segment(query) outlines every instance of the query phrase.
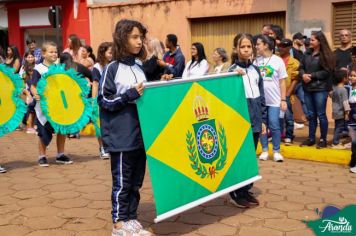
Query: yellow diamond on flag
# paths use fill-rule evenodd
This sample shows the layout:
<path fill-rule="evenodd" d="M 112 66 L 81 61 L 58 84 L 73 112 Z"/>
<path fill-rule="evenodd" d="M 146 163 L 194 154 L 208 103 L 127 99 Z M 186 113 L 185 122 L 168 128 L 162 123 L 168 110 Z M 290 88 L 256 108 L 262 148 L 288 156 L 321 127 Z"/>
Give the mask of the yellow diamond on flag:
<path fill-rule="evenodd" d="M 148 149 L 147 154 L 179 172 L 202 186 L 211 192 L 215 192 L 224 178 L 238 153 L 247 135 L 250 128 L 249 122 L 243 118 L 240 114 L 203 87 L 196 83 L 194 83 L 187 93 L 167 124 L 152 144 Z M 193 145 L 189 145 L 190 136 L 193 141 Z M 224 130 L 223 135 L 221 130 Z M 193 156 L 197 157 L 194 160 Z"/>

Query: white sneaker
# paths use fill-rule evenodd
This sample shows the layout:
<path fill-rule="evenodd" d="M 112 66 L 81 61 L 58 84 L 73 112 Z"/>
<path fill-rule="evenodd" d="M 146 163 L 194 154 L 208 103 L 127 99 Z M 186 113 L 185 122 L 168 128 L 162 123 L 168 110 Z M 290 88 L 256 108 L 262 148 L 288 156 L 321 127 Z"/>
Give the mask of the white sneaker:
<path fill-rule="evenodd" d="M 292 139 L 288 138 L 285 138 L 284 141 L 285 145 L 288 146 L 292 145 Z"/>
<path fill-rule="evenodd" d="M 269 156 L 269 153 L 267 152 L 262 152 L 259 157 L 260 160 L 267 161 Z"/>
<path fill-rule="evenodd" d="M 131 220 L 127 222 L 134 228 L 134 232 L 133 236 L 151 236 L 152 234 L 152 233 L 146 230 L 144 230 L 142 225 L 136 220 Z"/>
<path fill-rule="evenodd" d="M 26 131 L 27 134 L 37 134 L 37 131 L 33 128 L 27 128 Z"/>
<path fill-rule="evenodd" d="M 356 166 L 354 167 L 350 167 L 350 172 L 355 173 L 356 173 Z"/>
<path fill-rule="evenodd" d="M 304 128 L 304 124 L 301 124 L 294 122 L 294 129 L 303 129 Z"/>
<path fill-rule="evenodd" d="M 0 173 L 6 173 L 8 171 L 6 169 L 0 166 Z"/>
<path fill-rule="evenodd" d="M 352 143 L 351 142 L 346 144 L 343 146 L 347 149 L 351 149 Z"/>
<path fill-rule="evenodd" d="M 336 145 L 332 144 L 331 147 L 333 149 L 339 150 L 343 150 L 347 148 L 346 147 L 340 143 Z"/>
<path fill-rule="evenodd" d="M 275 162 L 283 162 L 284 158 L 283 157 L 280 153 L 275 152 L 273 155 L 273 158 Z"/>
<path fill-rule="evenodd" d="M 113 228 L 112 232 L 112 236 L 131 236 L 132 234 L 131 232 L 127 231 L 122 228 L 118 229 Z"/>
<path fill-rule="evenodd" d="M 105 147 L 100 147 L 100 158 L 103 159 L 109 159 L 110 158 L 110 154 L 105 151 L 104 148 Z"/>
<path fill-rule="evenodd" d="M 122 226 L 119 228 L 113 228 L 112 232 L 112 236 L 130 236 L 134 235 L 135 229 L 129 222 L 130 221 L 125 221 L 127 222 L 122 222 Z"/>

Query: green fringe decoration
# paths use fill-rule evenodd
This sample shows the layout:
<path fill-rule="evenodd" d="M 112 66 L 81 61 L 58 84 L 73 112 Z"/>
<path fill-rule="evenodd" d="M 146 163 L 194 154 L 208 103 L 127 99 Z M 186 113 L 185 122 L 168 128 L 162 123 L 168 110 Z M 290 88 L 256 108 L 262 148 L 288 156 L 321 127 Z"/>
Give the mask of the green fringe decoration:
<path fill-rule="evenodd" d="M 40 103 L 41 108 L 48 121 L 54 129 L 56 133 L 63 134 L 72 134 L 77 133 L 90 121 L 92 114 L 92 110 L 91 99 L 87 98 L 90 88 L 86 79 L 72 68 L 65 70 L 65 65 L 59 65 L 51 65 L 47 73 L 43 74 L 37 85 L 37 91 L 41 98 Z M 48 111 L 48 102 L 45 96 L 43 95 L 47 84 L 47 78 L 55 74 L 64 74 L 68 76 L 74 80 L 80 87 L 82 91 L 80 95 L 83 101 L 84 105 L 84 111 L 80 118 L 74 123 L 69 125 L 65 125 L 59 124 L 53 121 Z"/>
<path fill-rule="evenodd" d="M 13 83 L 15 88 L 12 94 L 12 99 L 15 104 L 16 108 L 15 112 L 11 118 L 5 123 L 0 125 L 0 137 L 4 136 L 5 134 L 13 132 L 19 125 L 23 118 L 27 110 L 27 107 L 24 101 L 20 98 L 20 94 L 21 94 L 24 88 L 24 83 L 22 79 L 18 74 L 14 74 L 14 69 L 8 67 L 3 64 L 0 64 L 0 71 L 6 76 L 8 76 Z"/>
<path fill-rule="evenodd" d="M 97 137 L 101 137 L 100 123 L 99 114 L 99 107 L 97 103 L 97 98 L 92 98 L 93 113 L 92 116 L 92 122 L 94 126 L 95 132 L 95 136 Z"/>

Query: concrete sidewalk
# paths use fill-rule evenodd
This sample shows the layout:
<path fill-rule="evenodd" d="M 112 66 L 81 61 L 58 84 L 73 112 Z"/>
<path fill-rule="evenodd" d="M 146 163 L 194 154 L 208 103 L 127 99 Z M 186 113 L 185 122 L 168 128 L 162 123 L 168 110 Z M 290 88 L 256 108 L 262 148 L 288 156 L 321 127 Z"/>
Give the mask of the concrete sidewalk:
<path fill-rule="evenodd" d="M 111 204 L 110 197 L 111 187 L 110 161 L 99 160 L 97 140 L 92 137 L 84 137 L 80 139 L 67 140 L 66 152 L 75 160 L 74 164 L 65 166 L 54 164 L 55 150 L 55 142 L 50 145 L 48 152 L 51 166 L 47 168 L 42 168 L 37 165 L 37 137 L 23 132 L 15 132 L 0 139 L 0 163 L 8 169 L 8 173 L 0 175 L 0 235 L 8 236 L 18 236 L 22 235 L 31 236 L 57 236 L 61 235 L 70 236 L 106 236 L 110 235 L 112 225 L 110 216 Z M 253 190 L 261 202 L 260 206 L 244 210 L 239 209 L 229 204 L 227 196 L 222 197 L 188 211 L 158 224 L 154 224 L 155 210 L 149 173 L 146 174 L 144 185 L 141 191 L 141 203 L 139 209 L 139 220 L 151 231 L 156 235 L 242 235 L 268 235 L 305 236 L 313 234 L 301 220 L 306 219 L 316 219 L 315 207 L 321 209 L 327 205 L 332 204 L 341 207 L 356 203 L 356 174 L 350 174 L 346 166 L 299 160 L 287 159 L 282 163 L 276 163 L 272 161 L 259 162 L 260 174 L 264 178 L 255 184 Z"/>

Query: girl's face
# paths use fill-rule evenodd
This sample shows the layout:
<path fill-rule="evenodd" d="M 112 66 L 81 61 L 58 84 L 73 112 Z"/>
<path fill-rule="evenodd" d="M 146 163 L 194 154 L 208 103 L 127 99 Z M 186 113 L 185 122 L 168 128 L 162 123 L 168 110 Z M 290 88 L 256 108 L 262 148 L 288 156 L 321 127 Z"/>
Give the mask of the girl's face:
<path fill-rule="evenodd" d="M 82 58 L 85 58 L 83 59 L 87 58 L 89 53 L 88 53 L 87 49 L 83 47 L 81 51 L 82 53 L 81 54 Z"/>
<path fill-rule="evenodd" d="M 53 46 L 47 46 L 46 51 L 42 53 L 42 54 L 44 58 L 44 60 L 45 60 L 51 64 L 55 62 L 56 62 L 56 61 L 58 57 L 57 51 L 57 47 Z"/>
<path fill-rule="evenodd" d="M 131 32 L 128 36 L 128 45 L 127 50 L 128 48 L 128 53 L 132 54 L 133 55 L 137 55 L 141 51 L 143 44 L 143 39 L 142 41 L 143 36 L 142 34 L 137 27 L 134 27 L 132 31 Z"/>
<path fill-rule="evenodd" d="M 105 58 L 107 61 L 108 62 L 112 61 L 113 56 L 112 53 L 112 47 L 109 47 L 107 51 L 105 53 Z"/>
<path fill-rule="evenodd" d="M 264 51 L 266 51 L 268 47 L 267 44 L 266 44 L 260 39 L 258 39 L 256 43 L 256 50 L 258 55 L 262 55 Z"/>
<path fill-rule="evenodd" d="M 318 49 L 320 47 L 320 43 L 313 34 L 312 36 L 311 34 L 310 43 L 310 48 L 314 49 Z"/>
<path fill-rule="evenodd" d="M 27 55 L 26 59 L 25 59 L 28 64 L 34 64 L 35 62 L 35 58 L 32 54 L 28 54 L 30 55 Z"/>
<path fill-rule="evenodd" d="M 7 49 L 7 53 L 9 57 L 12 57 L 13 56 L 13 52 L 11 48 L 9 46 Z"/>
<path fill-rule="evenodd" d="M 71 47 L 71 42 L 72 42 L 70 38 L 68 38 L 67 43 L 68 47 Z"/>
<path fill-rule="evenodd" d="M 240 43 L 238 50 L 238 56 L 240 60 L 246 61 L 250 59 L 251 58 L 253 49 L 251 48 L 253 47 L 251 41 L 246 38 L 243 38 Z"/>
<path fill-rule="evenodd" d="M 216 50 L 215 50 L 212 55 L 212 58 L 215 63 L 216 63 L 222 60 L 222 58 Z"/>
<path fill-rule="evenodd" d="M 191 48 L 191 53 L 192 57 L 197 57 L 198 54 L 197 49 L 193 44 Z"/>
<path fill-rule="evenodd" d="M 352 84 L 352 85 L 356 85 L 356 71 L 352 71 L 349 78 L 350 78 L 350 80 Z"/>
<path fill-rule="evenodd" d="M 276 39 L 277 36 L 275 32 L 271 30 L 270 29 L 269 36 L 270 37 L 271 37 L 275 39 Z"/>

